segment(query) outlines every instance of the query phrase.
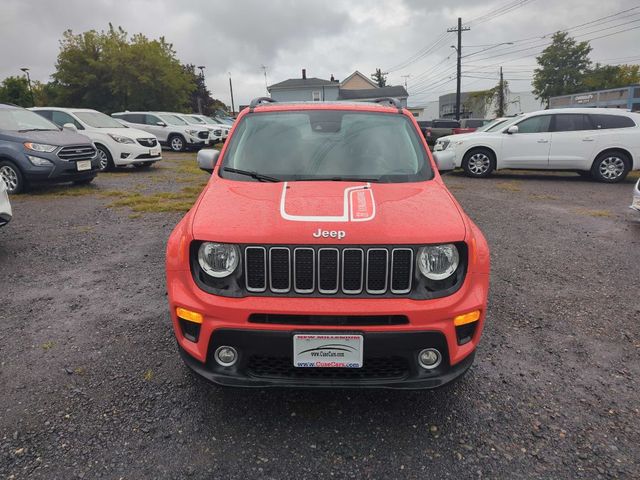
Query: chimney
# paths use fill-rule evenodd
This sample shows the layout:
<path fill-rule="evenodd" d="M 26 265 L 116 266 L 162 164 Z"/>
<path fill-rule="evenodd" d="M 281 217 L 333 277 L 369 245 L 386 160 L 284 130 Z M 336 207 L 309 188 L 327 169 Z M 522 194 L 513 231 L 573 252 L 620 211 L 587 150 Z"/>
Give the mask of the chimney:
<path fill-rule="evenodd" d="M 307 78 L 306 75 L 306 69 L 302 69 L 302 79 L 306 79 Z"/>
<path fill-rule="evenodd" d="M 335 79 L 333 74 L 331 74 L 330 80 L 331 82 L 335 82 Z"/>

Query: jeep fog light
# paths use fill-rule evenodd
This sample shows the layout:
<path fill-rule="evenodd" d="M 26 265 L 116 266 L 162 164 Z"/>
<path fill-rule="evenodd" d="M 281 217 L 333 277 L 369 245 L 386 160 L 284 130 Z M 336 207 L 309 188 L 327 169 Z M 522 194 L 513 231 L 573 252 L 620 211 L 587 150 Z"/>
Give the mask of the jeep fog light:
<path fill-rule="evenodd" d="M 432 348 L 428 348 L 421 351 L 418 355 L 418 360 L 419 364 L 422 368 L 430 370 L 436 368 L 441 362 L 442 358 L 440 352 L 436 349 Z"/>
<path fill-rule="evenodd" d="M 224 278 L 232 274 L 236 269 L 238 265 L 240 256 L 238 247 L 234 245 L 206 242 L 200 246 L 198 253 L 198 262 L 203 271 L 208 275 L 215 278 Z"/>
<path fill-rule="evenodd" d="M 236 363 L 238 357 L 237 352 L 234 347 L 226 346 L 221 346 L 216 349 L 214 355 L 215 361 L 222 366 L 226 367 L 231 366 Z"/>
<path fill-rule="evenodd" d="M 452 244 L 445 244 L 441 245 L 435 245 L 422 247 L 418 252 L 417 262 L 420 272 L 428 279 L 437 281 L 446 279 L 453 275 L 459 264 L 459 255 L 457 247 Z"/>

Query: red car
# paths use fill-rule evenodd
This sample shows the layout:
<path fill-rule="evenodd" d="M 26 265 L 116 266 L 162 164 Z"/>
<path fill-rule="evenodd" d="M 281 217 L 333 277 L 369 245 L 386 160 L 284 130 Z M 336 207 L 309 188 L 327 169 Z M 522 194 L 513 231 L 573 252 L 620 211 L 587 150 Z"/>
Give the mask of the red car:
<path fill-rule="evenodd" d="M 448 191 L 412 115 L 393 98 L 370 103 L 276 103 L 269 99 L 256 99 L 239 116 L 222 151 L 203 151 L 198 155 L 201 166 L 213 175 L 194 206 L 172 232 L 167 246 L 166 269 L 170 311 L 181 355 L 188 366 L 211 381 L 228 386 L 258 386 L 433 388 L 444 384 L 463 374 L 472 365 L 485 319 L 489 280 L 489 251 L 485 238 Z"/>

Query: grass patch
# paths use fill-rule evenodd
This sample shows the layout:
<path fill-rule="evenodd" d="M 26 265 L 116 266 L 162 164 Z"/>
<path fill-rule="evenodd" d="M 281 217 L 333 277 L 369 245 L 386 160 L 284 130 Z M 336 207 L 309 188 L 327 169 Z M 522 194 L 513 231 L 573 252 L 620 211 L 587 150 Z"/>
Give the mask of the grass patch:
<path fill-rule="evenodd" d="M 192 207 L 204 186 L 203 184 L 184 187 L 180 192 L 159 192 L 147 194 L 136 192 L 131 193 L 119 192 L 119 198 L 112 203 L 110 207 L 125 208 L 129 208 L 134 212 L 128 217 L 134 219 L 140 217 L 142 213 L 159 213 L 170 212 L 183 213 L 187 211 Z"/>
<path fill-rule="evenodd" d="M 59 197 L 76 197 L 95 194 L 101 191 L 99 187 L 92 185 L 76 186 L 62 185 L 52 187 L 45 190 L 35 190 L 29 193 L 36 197 L 54 198 Z"/>
<path fill-rule="evenodd" d="M 629 172 L 628 177 L 628 178 L 635 179 L 639 179 L 640 177 L 640 171 L 636 170 L 637 171 L 633 171 Z"/>
<path fill-rule="evenodd" d="M 85 225 L 83 226 L 79 226 L 75 228 L 76 231 L 80 233 L 89 233 L 93 231 L 94 227 L 90 225 Z"/>
<path fill-rule="evenodd" d="M 611 211 L 602 209 L 598 210 L 599 209 L 592 209 L 580 208 L 575 210 L 577 213 L 582 215 L 596 217 L 612 217 L 613 215 Z"/>
<path fill-rule="evenodd" d="M 51 349 L 55 346 L 55 342 L 51 341 L 48 341 L 42 344 L 42 348 L 46 351 Z"/>
<path fill-rule="evenodd" d="M 498 189 L 505 191 L 514 192 L 520 192 L 521 190 L 519 183 L 514 181 L 510 181 L 512 182 L 501 182 L 496 185 Z"/>

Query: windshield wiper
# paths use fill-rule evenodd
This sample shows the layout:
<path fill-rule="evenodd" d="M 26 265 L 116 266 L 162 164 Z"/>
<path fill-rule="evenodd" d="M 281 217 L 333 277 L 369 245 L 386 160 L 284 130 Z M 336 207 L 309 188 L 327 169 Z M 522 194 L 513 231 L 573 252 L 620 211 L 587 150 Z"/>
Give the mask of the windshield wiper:
<path fill-rule="evenodd" d="M 31 128 L 29 129 L 22 129 L 17 131 L 21 133 L 27 132 L 34 131 L 56 131 L 53 129 L 49 129 L 35 128 Z"/>
<path fill-rule="evenodd" d="M 349 181 L 354 182 L 366 182 L 375 183 L 380 181 L 380 178 L 373 178 L 351 177 L 346 177 L 335 176 L 331 177 L 295 177 L 292 181 L 328 181 L 345 182 Z"/>
<path fill-rule="evenodd" d="M 256 172 L 237 169 L 230 167 L 223 167 L 223 171 L 237 174 L 251 177 L 259 181 L 266 182 L 281 182 L 281 180 L 277 178 L 261 174 Z"/>

